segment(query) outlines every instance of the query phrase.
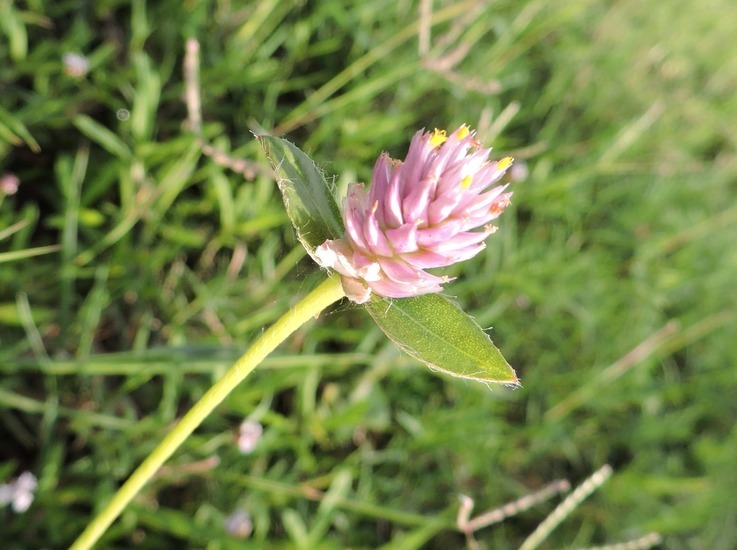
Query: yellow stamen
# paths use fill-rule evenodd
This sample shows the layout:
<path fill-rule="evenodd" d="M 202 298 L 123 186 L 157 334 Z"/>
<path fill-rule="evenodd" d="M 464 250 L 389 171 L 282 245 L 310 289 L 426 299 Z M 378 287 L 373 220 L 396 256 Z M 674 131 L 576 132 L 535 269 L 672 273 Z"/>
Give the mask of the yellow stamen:
<path fill-rule="evenodd" d="M 510 167 L 512 164 L 514 159 L 511 157 L 507 157 L 503 158 L 497 162 L 497 169 L 501 171 L 503 171 Z"/>
<path fill-rule="evenodd" d="M 430 139 L 430 144 L 435 147 L 436 147 L 444 143 L 447 139 L 447 135 L 445 130 L 439 130 L 436 128 L 433 133 Z"/>
<path fill-rule="evenodd" d="M 461 187 L 464 189 L 468 189 L 470 186 L 472 182 L 472 176 L 468 175 L 461 180 Z"/>
<path fill-rule="evenodd" d="M 470 128 L 466 125 L 464 123 L 457 131 L 457 136 L 459 140 L 461 140 L 468 136 L 470 132 Z"/>

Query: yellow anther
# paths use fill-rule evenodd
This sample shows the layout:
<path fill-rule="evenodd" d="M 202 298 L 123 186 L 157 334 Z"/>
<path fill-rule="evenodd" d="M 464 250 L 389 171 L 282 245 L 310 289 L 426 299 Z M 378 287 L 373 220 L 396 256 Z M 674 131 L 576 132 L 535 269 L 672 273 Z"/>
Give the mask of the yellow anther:
<path fill-rule="evenodd" d="M 514 159 L 511 157 L 507 157 L 503 158 L 497 162 L 497 169 L 501 171 L 503 171 L 510 167 L 512 164 Z"/>
<path fill-rule="evenodd" d="M 436 128 L 433 133 L 430 139 L 430 144 L 435 147 L 436 147 L 444 143 L 447 139 L 447 135 L 445 130 L 439 130 Z"/>
<path fill-rule="evenodd" d="M 473 179 L 472 176 L 468 175 L 461 180 L 461 186 L 464 190 L 469 188 L 471 184 Z"/>
<path fill-rule="evenodd" d="M 470 128 L 466 125 L 464 123 L 457 131 L 457 136 L 459 140 L 461 140 L 468 136 L 470 132 Z"/>

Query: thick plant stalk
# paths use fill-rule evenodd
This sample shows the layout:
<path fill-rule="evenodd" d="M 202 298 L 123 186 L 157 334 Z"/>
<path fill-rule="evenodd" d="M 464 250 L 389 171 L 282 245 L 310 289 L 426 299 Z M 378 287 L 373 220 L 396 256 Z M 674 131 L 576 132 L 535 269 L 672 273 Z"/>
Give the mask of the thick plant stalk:
<path fill-rule="evenodd" d="M 264 333 L 203 396 L 141 464 L 120 488 L 109 503 L 93 520 L 71 546 L 71 550 L 82 550 L 91 548 L 101 537 L 112 523 L 141 489 L 156 473 L 163 464 L 218 405 L 229 395 L 231 391 L 251 373 L 265 357 L 302 325 L 310 319 L 318 316 L 323 309 L 345 296 L 341 284 L 337 278 L 328 278 L 282 317 Z"/>

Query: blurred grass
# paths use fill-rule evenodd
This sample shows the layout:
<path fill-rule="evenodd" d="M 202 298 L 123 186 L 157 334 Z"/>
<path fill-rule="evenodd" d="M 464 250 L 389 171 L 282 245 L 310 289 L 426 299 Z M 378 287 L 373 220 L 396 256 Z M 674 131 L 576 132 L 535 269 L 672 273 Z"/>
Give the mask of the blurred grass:
<path fill-rule="evenodd" d="M 0 535 L 12 548 L 65 547 L 176 420 L 259 332 L 316 284 L 320 277 L 295 240 L 251 131 L 282 132 L 314 157 L 343 189 L 352 180 L 368 181 L 374 159 L 382 149 L 401 157 L 415 129 L 472 124 L 500 155 L 512 154 L 530 173 L 515 185 L 514 202 L 483 255 L 450 271 L 462 276 L 447 289 L 491 334 L 524 383 L 517 392 L 466 384 L 435 375 L 399 353 L 360 310 L 343 304 L 304 329 L 236 392 L 193 437 L 108 533 L 108 546 L 174 547 L 445 548 L 466 544 L 454 526 L 458 493 L 472 496 L 480 513 L 565 476 L 577 483 L 606 462 L 613 464 L 615 476 L 550 536 L 553 549 L 616 542 L 658 530 L 669 548 L 737 548 L 735 349 L 736 177 L 737 60 L 732 20 L 737 11 L 727 0 L 685 3 L 435 2 L 430 28 L 423 23 L 418 2 L 142 2 L 73 3 L 0 1 L 0 176 L 13 172 L 22 182 L 16 195 L 0 196 L 0 437 L 0 471 L 5 482 L 30 469 L 40 478 L 35 502 L 24 515 L 1 510 Z M 204 152 L 201 139 L 187 126 L 181 63 L 189 36 L 201 41 L 202 137 L 222 152 L 263 165 L 249 181 Z M 475 534 L 483 548 L 516 548 L 554 506 L 549 503 Z M 252 455 L 242 456 L 235 445 L 236 429 L 245 416 L 264 424 L 263 438 Z M 255 529 L 247 543 L 225 533 L 223 520 L 238 507 L 249 511 Z M 77 77 L 62 64 L 65 52 L 85 55 L 90 69 Z"/>

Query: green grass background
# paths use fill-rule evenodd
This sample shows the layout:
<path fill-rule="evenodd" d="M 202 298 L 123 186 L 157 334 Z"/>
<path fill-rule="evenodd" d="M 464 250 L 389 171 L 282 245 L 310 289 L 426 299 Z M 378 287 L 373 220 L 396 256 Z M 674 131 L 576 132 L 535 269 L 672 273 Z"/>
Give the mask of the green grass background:
<path fill-rule="evenodd" d="M 515 182 L 513 202 L 483 254 L 446 272 L 460 277 L 446 289 L 486 329 L 523 380 L 522 389 L 489 388 L 440 376 L 398 352 L 362 309 L 344 303 L 328 311 L 286 343 L 211 416 L 111 528 L 100 547 L 181 548 L 457 548 L 466 542 L 453 525 L 460 493 L 474 498 L 477 512 L 501 505 L 562 476 L 577 483 L 607 462 L 615 475 L 548 538 L 546 548 L 568 548 L 623 541 L 657 530 L 668 548 L 737 548 L 737 336 L 735 276 L 737 269 L 737 60 L 736 9 L 730 0 L 672 2 L 434 1 L 431 26 L 421 25 L 419 2 L 403 0 L 293 2 L 280 0 L 199 2 L 0 0 L 0 176 L 11 171 L 22 181 L 18 193 L 0 198 L 0 482 L 29 469 L 40 478 L 35 501 L 24 515 L 0 509 L 0 536 L 6 548 L 62 548 L 69 544 L 173 424 L 257 335 L 318 283 L 322 277 L 293 235 L 267 164 L 250 132 L 284 134 L 314 158 L 343 190 L 351 181 L 368 181 L 373 161 L 383 149 L 400 158 L 416 129 L 471 124 L 499 156 L 512 155 L 530 171 Z M 201 41 L 202 137 L 230 156 L 255 162 L 251 179 L 203 153 L 202 142 L 187 126 L 182 66 L 187 37 Z M 481 548 L 516 548 L 553 507 L 552 501 L 476 534 Z M 241 455 L 235 445 L 237 427 L 246 416 L 264 424 L 264 436 L 253 454 Z M 242 542 L 225 533 L 223 520 L 239 507 L 253 519 L 254 533 Z M 64 53 L 85 54 L 90 72 L 78 78 L 63 71 Z"/>

